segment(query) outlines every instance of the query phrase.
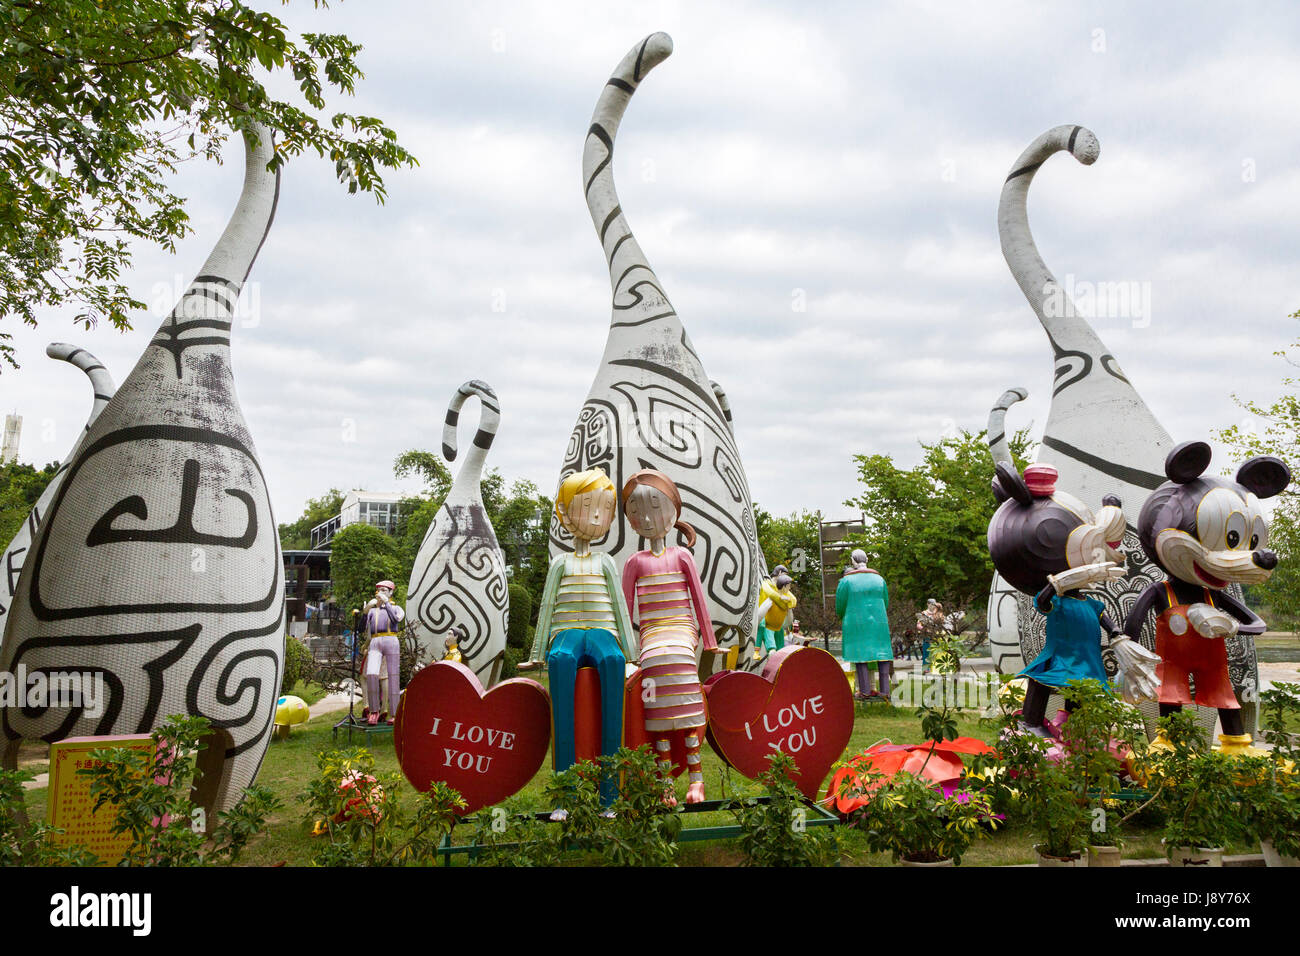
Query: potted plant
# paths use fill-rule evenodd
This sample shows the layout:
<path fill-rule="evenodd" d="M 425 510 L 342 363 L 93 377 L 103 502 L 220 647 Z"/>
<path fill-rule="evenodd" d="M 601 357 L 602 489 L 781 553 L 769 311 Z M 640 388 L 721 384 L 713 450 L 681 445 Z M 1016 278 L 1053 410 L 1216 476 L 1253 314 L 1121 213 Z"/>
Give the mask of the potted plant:
<path fill-rule="evenodd" d="M 1087 802 L 1060 757 L 1060 741 L 1021 730 L 1018 713 L 1005 709 L 1001 721 L 1002 732 L 997 746 L 1005 773 L 986 775 L 987 788 L 995 797 L 995 806 L 1033 831 L 1040 840 L 1035 846 L 1041 866 L 1079 866 L 1087 839 L 1089 816 Z M 984 770 L 984 762 L 977 757 L 976 772 Z M 1003 703 L 1014 707 L 1014 699 Z"/>
<path fill-rule="evenodd" d="M 1122 819 L 1116 809 L 1106 805 L 1113 801 L 1097 800 L 1090 805 L 1090 832 L 1086 849 L 1087 867 L 1117 867 L 1121 865 L 1121 855 L 1123 842 L 1119 835 Z"/>
<path fill-rule="evenodd" d="M 1072 709 L 1062 731 L 1065 770 L 1074 780 L 1076 793 L 1087 801 L 1088 825 L 1088 866 L 1119 866 L 1121 849 L 1120 828 L 1125 819 L 1119 812 L 1113 795 L 1121 788 L 1127 762 L 1140 760 L 1146 746 L 1145 731 L 1141 716 L 1136 709 L 1109 693 L 1096 680 L 1074 680 L 1063 689 L 1063 697 Z"/>
<path fill-rule="evenodd" d="M 1191 713 L 1181 711 L 1160 720 L 1172 749 L 1151 762 L 1150 784 L 1157 790 L 1156 799 L 1165 810 L 1167 817 L 1164 836 L 1166 851 L 1172 866 L 1222 866 L 1223 847 L 1233 839 L 1245 837 L 1248 832 L 1242 811 L 1241 794 L 1247 778 L 1242 775 L 1249 763 L 1208 749 L 1205 736 Z"/>
<path fill-rule="evenodd" d="M 1262 738 L 1274 748 L 1267 757 L 1256 758 L 1256 767 L 1250 775 L 1256 782 L 1241 789 L 1241 797 L 1245 807 L 1247 824 L 1254 835 L 1258 837 L 1267 866 L 1300 866 L 1300 779 L 1296 772 L 1300 764 L 1300 734 L 1288 728 L 1300 729 L 1300 684 L 1279 683 L 1259 696 L 1264 725 Z"/>
<path fill-rule="evenodd" d="M 869 848 L 874 852 L 890 852 L 895 863 L 906 866 L 959 866 L 963 855 L 983 832 L 983 823 L 993 821 L 992 810 L 987 797 L 980 792 L 960 792 L 947 796 L 928 781 L 902 771 L 880 785 L 881 774 L 874 773 L 855 784 L 871 794 L 870 802 L 850 813 L 847 824 L 864 832 Z"/>

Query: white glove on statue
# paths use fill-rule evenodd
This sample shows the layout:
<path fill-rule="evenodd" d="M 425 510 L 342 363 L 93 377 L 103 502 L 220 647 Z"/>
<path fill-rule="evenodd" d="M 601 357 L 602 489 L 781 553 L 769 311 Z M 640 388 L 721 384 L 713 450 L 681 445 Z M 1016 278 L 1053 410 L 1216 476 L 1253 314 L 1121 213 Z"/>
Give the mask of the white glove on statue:
<path fill-rule="evenodd" d="M 1205 603 L 1191 605 L 1188 609 L 1187 619 L 1193 630 L 1202 637 L 1209 639 L 1219 639 L 1228 638 L 1236 635 L 1239 625 L 1237 620 L 1223 611 Z"/>
<path fill-rule="evenodd" d="M 1070 568 L 1058 574 L 1048 576 L 1048 580 L 1058 595 L 1071 591 L 1101 583 L 1120 580 L 1126 576 L 1126 570 L 1123 565 L 1110 561 L 1104 561 Z"/>
<path fill-rule="evenodd" d="M 1126 637 L 1118 637 L 1109 644 L 1117 659 L 1118 672 L 1113 683 L 1117 692 L 1127 702 L 1135 705 L 1142 701 L 1156 701 L 1158 697 L 1159 682 L 1156 676 L 1156 669 L 1161 659 L 1158 655 L 1141 646 L 1138 642 Z"/>

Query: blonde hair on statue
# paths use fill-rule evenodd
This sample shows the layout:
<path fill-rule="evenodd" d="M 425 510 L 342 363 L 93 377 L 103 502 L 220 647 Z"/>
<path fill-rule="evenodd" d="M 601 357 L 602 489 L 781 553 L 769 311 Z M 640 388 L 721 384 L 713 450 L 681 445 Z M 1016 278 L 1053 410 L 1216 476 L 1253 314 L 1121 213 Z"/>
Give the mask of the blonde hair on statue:
<path fill-rule="evenodd" d="M 574 473 L 562 479 L 555 500 L 555 513 L 557 518 L 563 520 L 562 510 L 567 514 L 574 498 L 578 495 L 594 491 L 616 491 L 614 484 L 602 469 L 591 469 L 586 471 Z"/>

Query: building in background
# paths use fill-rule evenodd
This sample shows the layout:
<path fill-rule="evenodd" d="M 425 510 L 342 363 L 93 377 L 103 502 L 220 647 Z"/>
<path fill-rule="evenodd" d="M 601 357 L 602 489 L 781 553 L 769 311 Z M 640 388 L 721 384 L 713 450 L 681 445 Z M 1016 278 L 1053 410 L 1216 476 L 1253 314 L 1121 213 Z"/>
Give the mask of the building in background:
<path fill-rule="evenodd" d="M 333 604 L 330 565 L 330 542 L 340 529 L 356 523 L 368 523 L 391 535 L 396 533 L 402 494 L 353 490 L 344 495 L 340 513 L 312 528 L 310 534 L 311 550 L 284 550 L 286 615 L 288 631 L 296 637 L 305 638 L 309 633 L 323 635 L 335 633 L 347 625 L 342 611 Z"/>
<path fill-rule="evenodd" d="M 389 535 L 395 534 L 403 493 L 373 492 L 362 490 L 348 491 L 344 499 L 339 514 L 311 529 L 311 545 L 313 550 L 327 546 L 337 532 L 348 525 L 363 522 L 378 527 Z"/>
<path fill-rule="evenodd" d="M 15 414 L 6 414 L 3 441 L 0 445 L 0 464 L 16 461 L 17 458 L 22 426 L 22 416 Z"/>

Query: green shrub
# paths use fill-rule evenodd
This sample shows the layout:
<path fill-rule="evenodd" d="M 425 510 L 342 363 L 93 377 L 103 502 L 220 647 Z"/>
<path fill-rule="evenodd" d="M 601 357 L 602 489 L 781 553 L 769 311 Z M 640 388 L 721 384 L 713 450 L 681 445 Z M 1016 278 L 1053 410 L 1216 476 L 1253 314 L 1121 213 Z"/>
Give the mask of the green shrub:
<path fill-rule="evenodd" d="M 1242 770 L 1250 764 L 1209 749 L 1206 736 L 1191 712 L 1179 711 L 1158 720 L 1173 749 L 1151 759 L 1153 773 L 1150 783 L 1167 814 L 1164 837 L 1168 849 L 1179 847 L 1222 847 L 1233 841 L 1249 839 L 1248 819 L 1240 803 L 1240 790 L 1244 782 Z"/>
<path fill-rule="evenodd" d="M 1275 748 L 1265 757 L 1253 758 L 1255 784 L 1240 788 L 1241 798 L 1247 809 L 1247 818 L 1252 831 L 1259 839 L 1270 841 L 1277 852 L 1287 857 L 1300 857 L 1300 781 L 1296 769 L 1300 764 L 1300 735 L 1293 728 L 1300 727 L 1300 684 L 1278 683 L 1260 695 L 1264 726 L 1263 738 Z"/>
<path fill-rule="evenodd" d="M 286 635 L 284 653 L 284 670 L 280 690 L 280 695 L 292 693 L 291 689 L 300 681 L 307 682 L 314 676 L 315 662 L 309 647 L 301 641 L 290 635 Z"/>
<path fill-rule="evenodd" d="M 529 654 L 529 649 L 523 649 L 511 646 L 507 646 L 504 653 L 503 664 L 501 674 L 501 680 L 520 676 L 517 669 L 518 664 L 527 661 Z M 529 674 L 532 678 L 536 678 L 537 674 Z"/>
<path fill-rule="evenodd" d="M 850 814 L 849 824 L 866 834 L 868 845 L 873 852 L 889 852 L 895 862 L 936 863 L 949 859 L 959 865 L 963 855 L 983 832 L 983 824 L 996 825 L 988 797 L 981 792 L 966 792 L 962 800 L 957 793 L 948 798 L 929 781 L 901 771 L 871 793 L 870 801 Z M 874 785 L 883 775 L 871 772 L 858 784 L 858 788 Z M 850 789 L 845 795 L 861 796 L 861 789 Z M 846 778 L 846 784 L 855 778 Z"/>
<path fill-rule="evenodd" d="M 546 788 L 546 798 L 552 807 L 565 812 L 564 820 L 543 823 L 528 816 L 512 815 L 498 806 L 479 815 L 478 841 L 486 848 L 477 862 L 487 865 L 522 866 L 553 866 L 562 860 L 563 853 L 572 851 L 589 853 L 597 866 L 674 866 L 677 851 L 676 838 L 681 828 L 680 808 L 669 808 L 663 804 L 664 784 L 658 775 L 654 757 L 647 746 L 636 750 L 622 748 L 614 754 L 602 756 L 595 762 L 583 761 L 552 777 Z M 618 795 L 607 811 L 602 808 L 598 791 L 602 775 L 617 777 L 621 782 Z"/>
<path fill-rule="evenodd" d="M 509 606 L 507 642 L 509 647 L 527 651 L 531 649 L 532 633 L 531 621 L 533 610 L 532 597 L 523 585 L 512 582 L 509 586 Z"/>
<path fill-rule="evenodd" d="M 78 844 L 64 846 L 50 838 L 65 831 L 43 824 L 25 826 L 25 792 L 22 784 L 35 778 L 31 770 L 0 770 L 0 867 L 22 865 L 45 866 L 97 866 L 100 862 L 93 852 Z"/>
<path fill-rule="evenodd" d="M 397 773 L 376 777 L 373 753 L 363 748 L 320 752 L 317 756 L 317 772 L 306 792 L 308 820 L 314 824 L 314 831 L 329 838 L 311 861 L 317 866 L 424 866 L 437 864 L 437 845 L 456 823 L 456 812 L 466 806 L 458 791 L 442 783 L 434 783 L 428 792 L 416 794 L 416 810 L 411 813 L 401 795 L 402 775 Z"/>
<path fill-rule="evenodd" d="M 238 806 L 220 813 L 214 826 L 190 800 L 199 752 L 208 747 L 205 737 L 212 727 L 205 718 L 175 715 L 151 734 L 155 745 L 147 750 L 105 748 L 91 751 L 91 765 L 76 772 L 90 776 L 90 792 L 96 812 L 106 805 L 117 808 L 112 833 L 130 835 L 131 843 L 119 865 L 187 866 L 235 863 L 250 839 L 265 829 L 267 816 L 281 805 L 269 788 L 255 786 L 246 789 Z"/>
<path fill-rule="evenodd" d="M 809 832 L 806 826 L 807 808 L 806 801 L 791 777 L 795 761 L 788 755 L 779 751 L 768 755 L 769 768 L 757 778 L 766 791 L 766 801 L 751 797 L 735 800 L 730 807 L 742 831 L 739 843 L 746 856 L 746 866 L 821 866 L 833 861 L 838 852 L 838 840 L 834 834 L 820 829 Z"/>

